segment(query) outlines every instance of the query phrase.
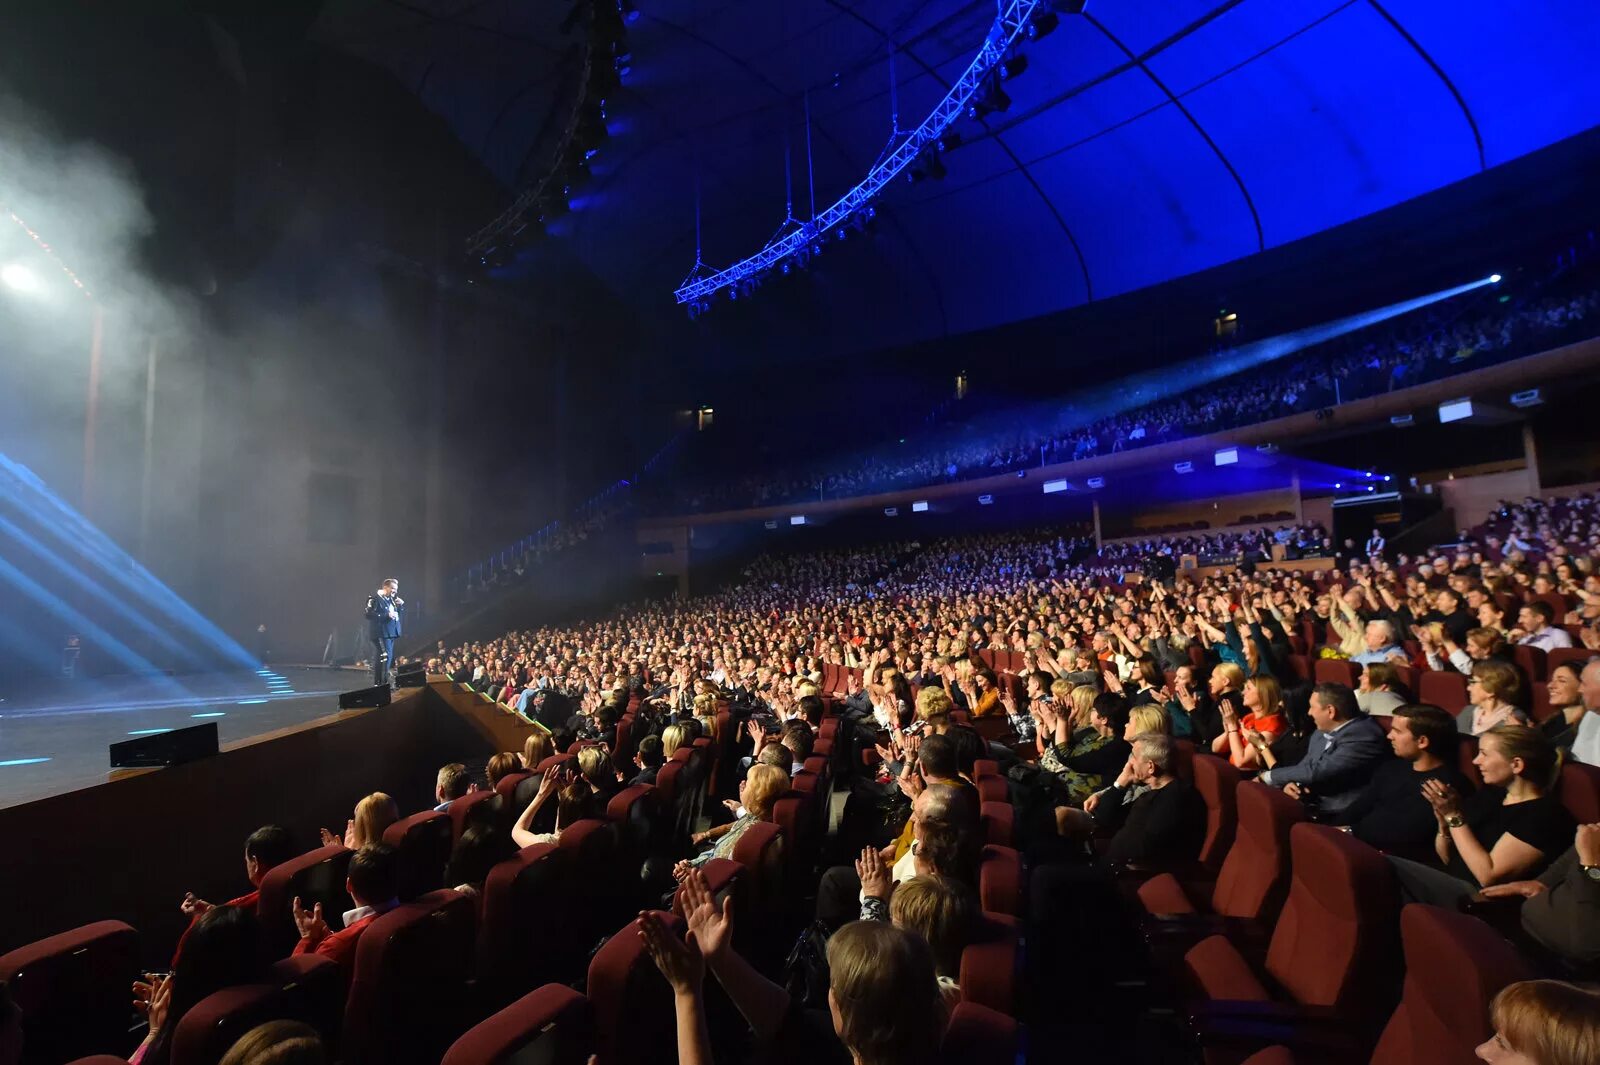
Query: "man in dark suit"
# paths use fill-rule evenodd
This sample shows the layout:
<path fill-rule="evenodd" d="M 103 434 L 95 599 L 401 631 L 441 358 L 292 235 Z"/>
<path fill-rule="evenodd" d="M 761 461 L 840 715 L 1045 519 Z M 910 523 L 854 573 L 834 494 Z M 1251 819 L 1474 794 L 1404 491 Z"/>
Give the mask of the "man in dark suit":
<path fill-rule="evenodd" d="M 378 686 L 387 683 L 394 642 L 402 633 L 402 619 L 405 603 L 398 595 L 398 581 L 394 577 L 384 580 L 378 591 L 368 598 L 365 612 L 369 638 L 374 645 L 372 665 L 373 671 L 373 685 Z"/>
<path fill-rule="evenodd" d="M 1382 763 L 1393 755 L 1382 726 L 1359 711 L 1353 689 L 1338 683 L 1325 683 L 1316 685 L 1310 698 L 1309 713 L 1317 729 L 1310 741 L 1306 756 L 1295 765 L 1275 767 L 1257 777 L 1264 783 L 1279 787 L 1292 797 L 1306 802 L 1318 821 L 1341 824 Z"/>

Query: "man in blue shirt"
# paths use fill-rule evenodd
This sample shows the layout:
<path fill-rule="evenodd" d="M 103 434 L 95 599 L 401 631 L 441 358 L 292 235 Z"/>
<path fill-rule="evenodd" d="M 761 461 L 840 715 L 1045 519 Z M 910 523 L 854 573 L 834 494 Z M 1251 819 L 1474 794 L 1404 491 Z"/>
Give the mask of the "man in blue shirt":
<path fill-rule="evenodd" d="M 1394 654 L 1406 658 L 1404 649 L 1397 640 L 1393 623 L 1384 619 L 1375 619 L 1367 622 L 1364 630 L 1365 650 L 1353 657 L 1353 661 L 1364 665 L 1379 662 L 1387 662 Z"/>

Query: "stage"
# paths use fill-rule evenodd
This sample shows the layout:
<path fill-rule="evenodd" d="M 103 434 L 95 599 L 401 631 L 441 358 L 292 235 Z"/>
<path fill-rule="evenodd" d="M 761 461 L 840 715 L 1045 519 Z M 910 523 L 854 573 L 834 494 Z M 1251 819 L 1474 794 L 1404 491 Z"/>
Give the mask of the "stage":
<path fill-rule="evenodd" d="M 316 667 L 272 666 L 251 672 L 106 677 L 54 683 L 0 700 L 0 809 L 103 782 L 110 777 L 108 746 L 114 742 L 215 721 L 222 748 L 338 712 L 337 693 L 370 685 L 370 675 L 365 670 Z"/>

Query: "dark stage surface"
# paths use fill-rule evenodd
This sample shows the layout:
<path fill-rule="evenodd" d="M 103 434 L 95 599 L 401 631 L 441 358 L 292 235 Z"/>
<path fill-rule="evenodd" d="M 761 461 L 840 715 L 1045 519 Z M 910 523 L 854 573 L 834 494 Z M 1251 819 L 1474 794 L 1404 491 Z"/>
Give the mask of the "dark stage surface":
<path fill-rule="evenodd" d="M 109 744 L 137 737 L 214 721 L 223 746 L 338 712 L 337 693 L 370 684 L 366 670 L 274 666 L 257 671 L 170 676 L 86 678 L 13 695 L 0 702 L 0 808 L 100 783 L 109 776 Z"/>

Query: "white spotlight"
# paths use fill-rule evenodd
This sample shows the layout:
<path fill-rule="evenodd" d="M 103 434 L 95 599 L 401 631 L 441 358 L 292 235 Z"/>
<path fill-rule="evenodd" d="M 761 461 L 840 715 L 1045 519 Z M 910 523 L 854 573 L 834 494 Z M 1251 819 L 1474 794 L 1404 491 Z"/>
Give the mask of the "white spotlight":
<path fill-rule="evenodd" d="M 0 282 L 17 291 L 31 293 L 39 291 L 41 287 L 39 280 L 32 270 L 21 264 L 12 263 L 0 268 Z"/>
<path fill-rule="evenodd" d="M 1496 273 L 1489 276 L 1488 281 L 1492 284 L 1499 283 L 1502 279 L 1502 275 Z"/>

